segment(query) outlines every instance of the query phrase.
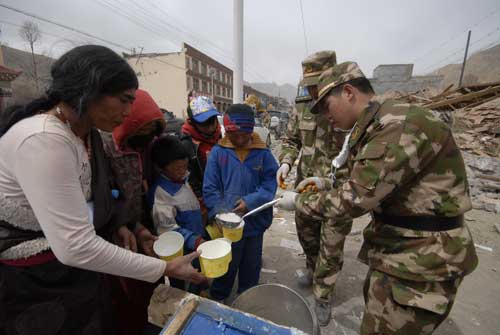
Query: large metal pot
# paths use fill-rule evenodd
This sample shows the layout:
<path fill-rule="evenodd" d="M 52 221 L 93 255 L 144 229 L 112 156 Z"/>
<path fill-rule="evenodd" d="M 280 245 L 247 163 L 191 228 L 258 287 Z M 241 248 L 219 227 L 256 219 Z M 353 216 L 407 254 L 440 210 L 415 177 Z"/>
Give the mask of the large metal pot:
<path fill-rule="evenodd" d="M 233 308 L 259 316 L 280 325 L 297 328 L 308 334 L 315 335 L 320 335 L 320 328 L 315 314 L 305 299 L 297 292 L 281 284 L 262 284 L 249 289 L 236 298 L 232 305 Z"/>

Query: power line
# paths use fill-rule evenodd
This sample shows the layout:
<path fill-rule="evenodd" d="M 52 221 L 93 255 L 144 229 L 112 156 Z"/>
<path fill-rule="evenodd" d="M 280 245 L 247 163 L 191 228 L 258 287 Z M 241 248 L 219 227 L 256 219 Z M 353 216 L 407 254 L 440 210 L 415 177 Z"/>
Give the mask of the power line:
<path fill-rule="evenodd" d="M 202 39 L 201 43 L 200 40 L 195 34 L 186 29 L 179 28 L 169 23 L 167 23 L 165 19 L 169 20 L 169 15 L 160 8 L 155 6 L 156 10 L 153 12 L 132 1 L 130 2 L 130 6 L 120 3 L 120 1 L 104 0 L 96 0 L 98 4 L 105 7 L 114 13 L 119 15 L 148 31 L 149 31 L 163 38 L 167 37 L 177 43 L 182 43 L 186 38 L 181 36 L 180 39 L 177 32 L 190 37 L 186 39 L 195 41 L 194 45 L 206 42 L 221 51 L 214 52 L 220 57 L 227 60 L 232 61 L 231 57 L 227 55 L 227 52 L 212 42 Z M 269 80 L 255 71 L 245 70 L 247 74 L 264 79 L 265 82 Z M 155 15 L 158 11 L 162 12 L 163 17 L 160 19 Z M 131 5 L 137 7 L 132 9 Z M 124 9 L 128 7 L 128 11 Z"/>
<path fill-rule="evenodd" d="M 212 47 L 212 50 L 218 50 L 217 54 L 232 64 L 232 56 L 230 56 L 228 50 L 224 49 L 217 44 L 204 37 L 200 34 L 189 30 L 188 28 L 184 26 L 177 20 L 171 16 L 161 8 L 151 2 L 145 2 L 152 6 L 153 5 L 155 14 L 158 10 L 165 18 L 159 21 L 167 25 L 172 29 L 177 31 L 195 41 L 197 45 L 207 45 Z M 245 73 L 249 74 L 255 77 L 259 77 L 261 79 L 265 81 L 271 81 L 260 73 L 249 64 L 245 62 Z M 146 9 L 143 9 L 147 11 L 148 16 L 153 14 Z M 135 5 L 140 6 L 131 0 L 128 1 Z M 171 21 L 176 24 L 172 24 L 166 21 Z"/>
<path fill-rule="evenodd" d="M 6 5 L 0 3 L 0 7 L 2 7 L 21 14 L 34 18 L 38 20 L 58 26 L 66 29 L 86 36 L 106 43 L 126 50 L 132 51 L 132 49 L 123 45 L 110 41 L 103 39 L 99 37 L 78 29 L 70 27 L 66 25 L 56 22 L 52 20 L 41 17 L 35 14 Z"/>
<path fill-rule="evenodd" d="M 500 40 L 495 40 L 497 41 L 492 42 L 480 49 L 480 50 L 474 52 L 481 52 L 494 46 L 500 44 Z"/>
<path fill-rule="evenodd" d="M 158 62 L 184 70 L 185 70 L 185 68 L 168 62 L 166 61 L 155 58 L 151 58 Z M 77 43 L 76 41 L 57 35 L 43 31 L 41 31 L 42 33 L 46 35 L 51 36 L 72 42 Z M 22 25 L 20 25 L 6 21 L 2 20 L 0 20 L 1 23 L 7 24 L 18 27 L 22 27 Z M 72 30 L 73 30 L 73 28 L 69 27 L 66 28 Z M 131 49 L 123 47 L 126 50 L 131 50 Z"/>
<path fill-rule="evenodd" d="M 201 40 L 201 44 L 205 43 L 205 45 L 211 45 L 213 49 L 216 49 L 220 51 L 219 55 L 222 55 L 222 57 L 227 59 L 232 64 L 232 58 L 229 54 L 228 50 L 224 49 L 217 44 L 204 37 L 200 34 L 189 30 L 188 28 L 183 26 L 180 22 L 171 16 L 161 8 L 149 1 L 148 4 L 156 9 L 156 11 L 160 11 L 168 20 L 160 20 L 179 32 L 184 33 L 184 35 L 190 36 L 194 40 L 200 42 Z M 265 81 L 271 81 L 260 73 L 249 64 L 245 62 L 245 73 L 250 74 L 261 79 Z M 167 21 L 171 21 L 175 23 L 175 25 L 167 22 Z M 132 0 L 128 1 L 133 2 Z"/>
<path fill-rule="evenodd" d="M 304 39 L 306 52 L 306 58 L 309 54 L 308 47 L 307 35 L 306 32 L 304 16 L 303 8 L 302 4 L 302 0 L 299 0 L 300 12 L 301 10 L 302 23 Z"/>
<path fill-rule="evenodd" d="M 463 34 L 469 32 L 467 31 L 472 30 L 484 21 L 490 17 L 500 12 L 500 7 L 489 13 L 470 27 L 466 29 L 465 30 L 465 31 L 460 33 L 456 35 L 452 38 L 445 41 L 436 47 L 426 52 L 426 53 L 419 57 L 414 60 L 413 63 L 417 63 L 424 58 L 435 51 L 450 43 L 450 42 L 455 40 Z"/>
<path fill-rule="evenodd" d="M 3 20 L 0 20 L 0 24 L 1 23 L 13 26 L 18 28 L 22 28 L 24 26 L 19 24 L 18 24 Z M 66 39 L 66 38 L 61 36 L 50 33 L 49 33 L 45 31 L 40 30 L 41 33 L 45 35 L 55 37 L 55 38 Z"/>
<path fill-rule="evenodd" d="M 465 49 L 465 47 L 460 47 L 462 48 L 457 49 L 453 52 L 444 58 L 437 62 L 436 62 L 429 66 L 425 68 L 422 72 L 426 72 L 427 70 L 432 69 L 437 65 L 442 63 L 447 60 L 451 58 Z M 471 43 L 470 45 L 471 47 L 474 45 L 491 36 L 495 33 L 499 31 L 500 31 L 500 26 L 495 29 L 483 35 L 477 40 Z M 473 51 L 476 52 L 478 51 Z"/>

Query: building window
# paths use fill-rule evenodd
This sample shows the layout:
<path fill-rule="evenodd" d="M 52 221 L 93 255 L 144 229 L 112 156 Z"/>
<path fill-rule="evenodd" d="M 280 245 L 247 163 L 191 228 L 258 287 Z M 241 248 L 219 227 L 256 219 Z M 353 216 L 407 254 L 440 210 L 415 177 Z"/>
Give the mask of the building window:
<path fill-rule="evenodd" d="M 202 81 L 202 92 L 204 93 L 208 93 L 208 89 L 207 82 L 203 80 Z"/>
<path fill-rule="evenodd" d="M 218 85 L 216 85 L 216 95 L 219 96 L 220 96 L 221 92 L 220 94 L 220 86 Z"/>
<path fill-rule="evenodd" d="M 200 62 L 200 66 L 201 70 L 200 72 L 203 76 L 207 76 L 207 65 L 202 62 Z"/>
<path fill-rule="evenodd" d="M 197 78 L 193 78 L 193 88 L 195 91 L 199 91 L 199 80 Z"/>
<path fill-rule="evenodd" d="M 223 79 L 223 74 L 221 70 L 219 73 L 219 81 L 221 81 L 222 83 Z"/>
<path fill-rule="evenodd" d="M 193 89 L 193 78 L 191 76 L 187 76 L 187 89 L 189 90 Z"/>
<path fill-rule="evenodd" d="M 192 59 L 192 66 L 191 70 L 196 73 L 199 73 L 199 64 L 198 60 L 194 59 Z"/>
<path fill-rule="evenodd" d="M 229 92 L 229 98 L 232 98 L 232 89 L 230 89 Z"/>

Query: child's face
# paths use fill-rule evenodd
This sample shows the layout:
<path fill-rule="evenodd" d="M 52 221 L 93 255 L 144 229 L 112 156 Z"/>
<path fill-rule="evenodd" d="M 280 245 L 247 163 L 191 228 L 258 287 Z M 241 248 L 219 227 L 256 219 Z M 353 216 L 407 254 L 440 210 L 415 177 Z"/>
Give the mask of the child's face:
<path fill-rule="evenodd" d="M 175 160 L 173 161 L 164 166 L 163 171 L 162 169 L 163 172 L 169 179 L 177 181 L 183 180 L 186 177 L 188 169 L 188 159 L 186 158 L 187 159 Z"/>
<path fill-rule="evenodd" d="M 249 145 L 251 141 L 252 135 L 251 133 L 241 132 L 242 131 L 238 131 L 234 132 L 227 132 L 226 135 L 234 146 L 239 149 L 243 148 Z"/>

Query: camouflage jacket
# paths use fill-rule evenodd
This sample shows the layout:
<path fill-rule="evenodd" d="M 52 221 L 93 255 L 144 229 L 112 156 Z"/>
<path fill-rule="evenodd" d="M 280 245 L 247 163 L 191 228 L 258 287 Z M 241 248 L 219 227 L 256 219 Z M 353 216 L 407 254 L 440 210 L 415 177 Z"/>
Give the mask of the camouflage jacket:
<path fill-rule="evenodd" d="M 345 135 L 342 133 L 334 132 L 329 122 L 322 116 L 313 115 L 310 111 L 311 100 L 302 100 L 296 102 L 295 107 L 290 115 L 286 134 L 283 138 L 281 153 L 279 157 L 280 164 L 287 163 L 292 167 L 300 152 L 300 158 L 297 169 L 297 175 L 296 184 L 305 178 L 314 176 L 327 177 L 331 171 L 331 161 L 340 151 Z"/>
<path fill-rule="evenodd" d="M 349 178 L 340 188 L 328 192 L 300 194 L 296 199 L 297 209 L 314 217 L 329 217 L 340 223 L 346 216 L 358 217 L 370 211 L 388 216 L 426 216 L 449 217 L 461 216 L 471 208 L 464 162 L 450 130 L 445 124 L 428 111 L 422 108 L 389 100 L 381 104 L 374 101 L 366 108 L 353 130 L 349 144 L 350 156 L 348 160 Z M 406 229 L 385 224 L 378 219 L 372 221 L 364 231 L 364 243 L 359 257 L 373 268 L 400 278 L 418 281 L 437 281 L 448 280 L 463 276 L 473 271 L 478 262 L 471 235 L 466 225 L 452 230 L 436 232 Z"/>

